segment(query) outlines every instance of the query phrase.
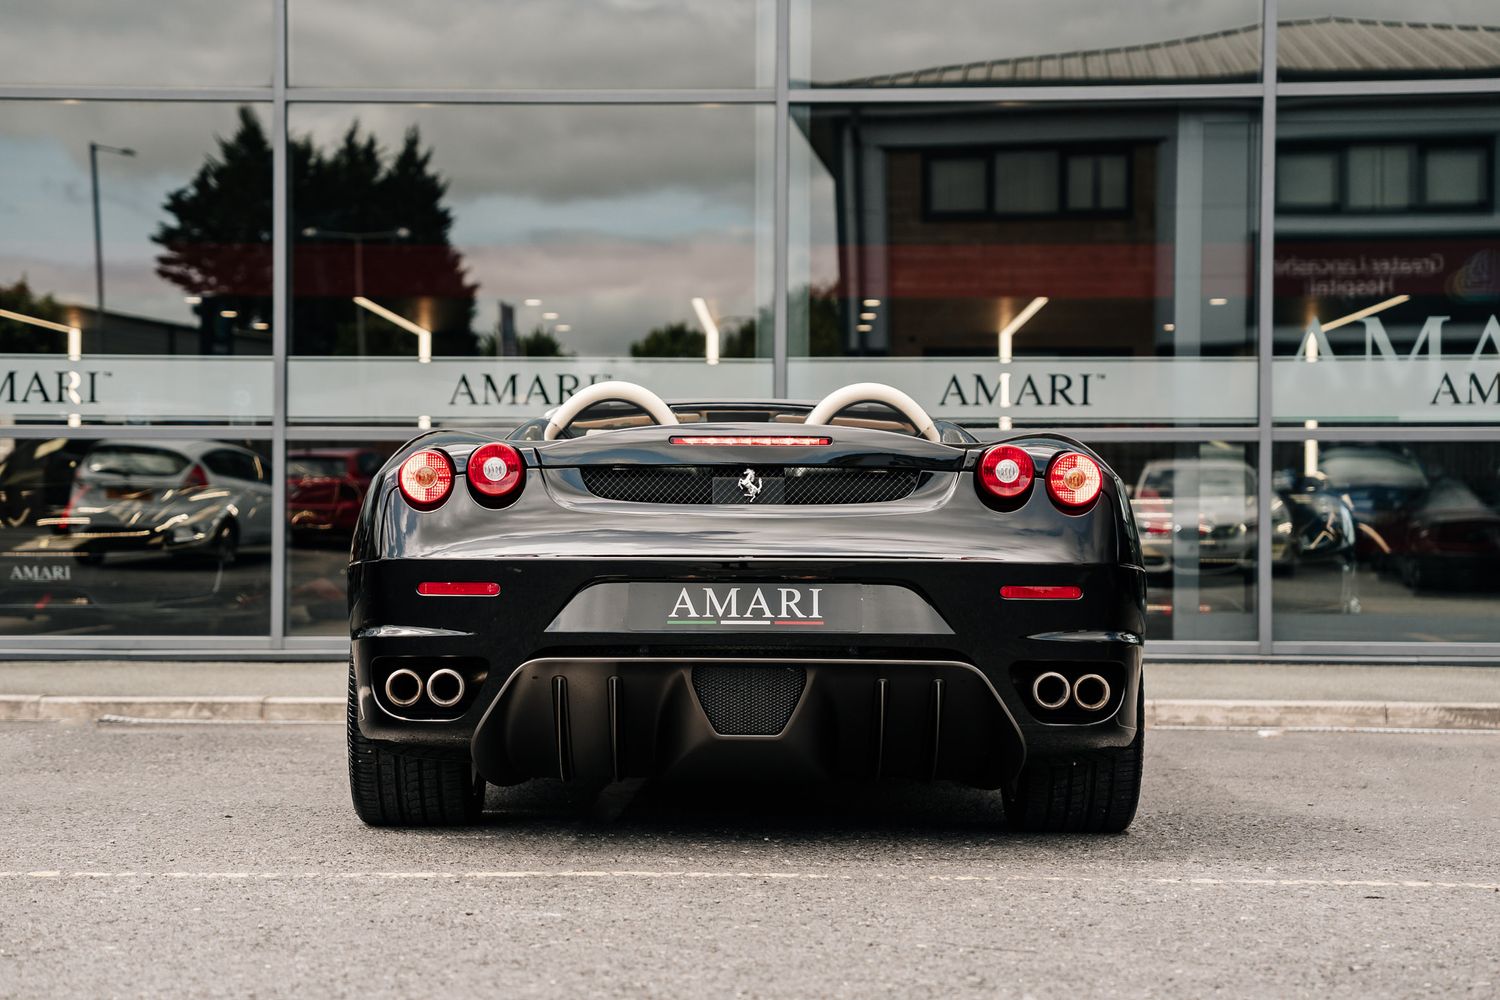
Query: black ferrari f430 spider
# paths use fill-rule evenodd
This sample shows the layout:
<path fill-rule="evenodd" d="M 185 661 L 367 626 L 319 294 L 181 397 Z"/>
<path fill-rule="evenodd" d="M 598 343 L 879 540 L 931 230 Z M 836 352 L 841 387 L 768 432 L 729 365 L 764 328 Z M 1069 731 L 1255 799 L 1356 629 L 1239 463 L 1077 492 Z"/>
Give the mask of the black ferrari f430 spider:
<path fill-rule="evenodd" d="M 1000 792 L 1009 824 L 1030 831 L 1122 831 L 1133 820 L 1142 779 L 1144 578 L 1139 542 L 1123 484 L 1091 450 L 1066 437 L 1030 431 L 985 444 L 957 425 L 931 419 L 906 393 L 877 383 L 846 386 L 816 404 L 785 401 L 667 402 L 634 383 L 603 382 L 581 390 L 555 411 L 497 438 L 460 429 L 428 432 L 402 447 L 373 479 L 355 531 L 349 576 L 352 649 L 348 707 L 349 770 L 356 813 L 370 824 L 433 825 L 475 821 L 486 783 L 513 784 L 536 778 L 602 782 L 665 775 L 722 780 L 947 779 Z"/>

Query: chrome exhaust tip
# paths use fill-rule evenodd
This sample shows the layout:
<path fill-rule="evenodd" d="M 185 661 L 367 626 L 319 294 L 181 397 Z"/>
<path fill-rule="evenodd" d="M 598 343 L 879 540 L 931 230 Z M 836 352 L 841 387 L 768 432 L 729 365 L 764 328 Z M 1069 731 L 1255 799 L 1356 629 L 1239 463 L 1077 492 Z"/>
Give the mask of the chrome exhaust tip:
<path fill-rule="evenodd" d="M 409 669 L 402 668 L 394 671 L 388 676 L 384 686 L 385 694 L 389 702 L 396 707 L 405 708 L 416 704 L 423 695 L 424 683 L 420 675 Z"/>
<path fill-rule="evenodd" d="M 1048 710 L 1060 708 L 1067 703 L 1072 693 L 1072 686 L 1065 676 L 1054 671 L 1041 673 L 1034 681 L 1032 687 L 1033 700 L 1041 707 Z"/>
<path fill-rule="evenodd" d="M 1096 711 L 1105 707 L 1109 702 L 1111 695 L 1111 686 L 1101 675 L 1091 673 L 1080 677 L 1073 687 L 1073 698 L 1076 705 L 1086 711 Z"/>
<path fill-rule="evenodd" d="M 460 703 L 466 691 L 466 682 L 461 674 L 451 668 L 441 668 L 433 673 L 428 679 L 427 684 L 428 699 L 439 708 L 450 708 Z"/>

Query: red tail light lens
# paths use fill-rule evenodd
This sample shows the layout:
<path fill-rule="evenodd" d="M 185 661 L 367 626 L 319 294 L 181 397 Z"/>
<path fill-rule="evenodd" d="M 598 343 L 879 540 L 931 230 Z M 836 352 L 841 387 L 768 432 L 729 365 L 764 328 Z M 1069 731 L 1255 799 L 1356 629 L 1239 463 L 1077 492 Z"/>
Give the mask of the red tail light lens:
<path fill-rule="evenodd" d="M 1074 452 L 1065 452 L 1055 457 L 1049 466 L 1047 478 L 1048 490 L 1057 503 L 1066 508 L 1081 508 L 1093 502 L 1101 490 L 1103 481 L 1102 472 L 1097 462 L 1088 456 Z"/>
<path fill-rule="evenodd" d="M 1025 493 L 1030 487 L 1035 475 L 1034 465 L 1027 451 L 1012 445 L 999 445 L 985 452 L 980 461 L 977 473 L 980 484 L 991 495 L 1004 499 L 1013 499 Z"/>
<path fill-rule="evenodd" d="M 1012 600 L 1077 600 L 1082 598 L 1082 589 L 1076 586 L 1042 585 L 1011 585 L 1001 587 L 1001 595 L 1003 599 Z"/>
<path fill-rule="evenodd" d="M 518 492 L 522 485 L 525 472 L 524 462 L 518 450 L 507 444 L 497 442 L 480 446 L 469 456 L 466 467 L 466 474 L 470 488 L 483 497 L 494 499 L 504 498 Z"/>
<path fill-rule="evenodd" d="M 189 470 L 180 488 L 185 489 L 208 487 L 209 483 L 206 473 L 200 464 L 195 463 Z"/>
<path fill-rule="evenodd" d="M 446 453 L 434 448 L 417 452 L 406 459 L 400 467 L 398 477 L 399 488 L 409 504 L 419 509 L 432 509 L 444 502 L 452 489 L 454 477 L 452 462 Z"/>
<path fill-rule="evenodd" d="M 500 584 L 491 582 L 438 581 L 419 582 L 417 589 L 419 596 L 436 597 L 494 597 L 500 594 Z"/>

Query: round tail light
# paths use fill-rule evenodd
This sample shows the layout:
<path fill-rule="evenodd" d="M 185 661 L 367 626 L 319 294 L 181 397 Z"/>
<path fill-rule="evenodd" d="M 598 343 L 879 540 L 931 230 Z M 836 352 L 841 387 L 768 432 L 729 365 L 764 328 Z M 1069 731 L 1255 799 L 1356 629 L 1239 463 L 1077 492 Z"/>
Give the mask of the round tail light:
<path fill-rule="evenodd" d="M 400 491 L 411 506 L 424 510 L 435 508 L 446 500 L 452 489 L 454 478 L 454 470 L 450 457 L 442 450 L 429 449 L 413 453 L 400 466 L 398 477 Z"/>
<path fill-rule="evenodd" d="M 1081 508 L 1093 502 L 1101 490 L 1103 481 L 1102 470 L 1094 459 L 1076 452 L 1064 452 L 1054 458 L 1048 469 L 1047 482 L 1049 492 L 1055 501 L 1064 508 Z"/>
<path fill-rule="evenodd" d="M 1030 488 L 1035 474 L 1034 465 L 1030 456 L 1025 450 L 1013 445 L 1000 445 L 987 450 L 980 459 L 977 474 L 980 486 L 992 496 L 1003 499 L 1014 499 L 1024 494 Z"/>
<path fill-rule="evenodd" d="M 466 476 L 471 489 L 482 499 L 501 499 L 519 492 L 523 483 L 525 471 L 524 462 L 518 450 L 507 444 L 495 442 L 483 445 L 473 451 L 467 460 Z"/>

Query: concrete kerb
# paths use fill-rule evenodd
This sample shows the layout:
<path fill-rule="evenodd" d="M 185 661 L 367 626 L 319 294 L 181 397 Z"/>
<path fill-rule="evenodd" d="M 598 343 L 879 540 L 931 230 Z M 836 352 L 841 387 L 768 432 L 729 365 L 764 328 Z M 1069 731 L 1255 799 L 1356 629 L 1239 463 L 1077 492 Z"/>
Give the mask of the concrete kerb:
<path fill-rule="evenodd" d="M 1147 727 L 1244 727 L 1277 728 L 1306 727 L 1425 729 L 1500 729 L 1500 703 L 1232 700 L 1156 700 L 1146 702 Z M 0 721 L 47 721 L 90 722 L 106 716 L 159 721 L 340 723 L 344 719 L 345 699 L 321 697 L 124 697 L 68 697 L 37 695 L 0 695 Z"/>

